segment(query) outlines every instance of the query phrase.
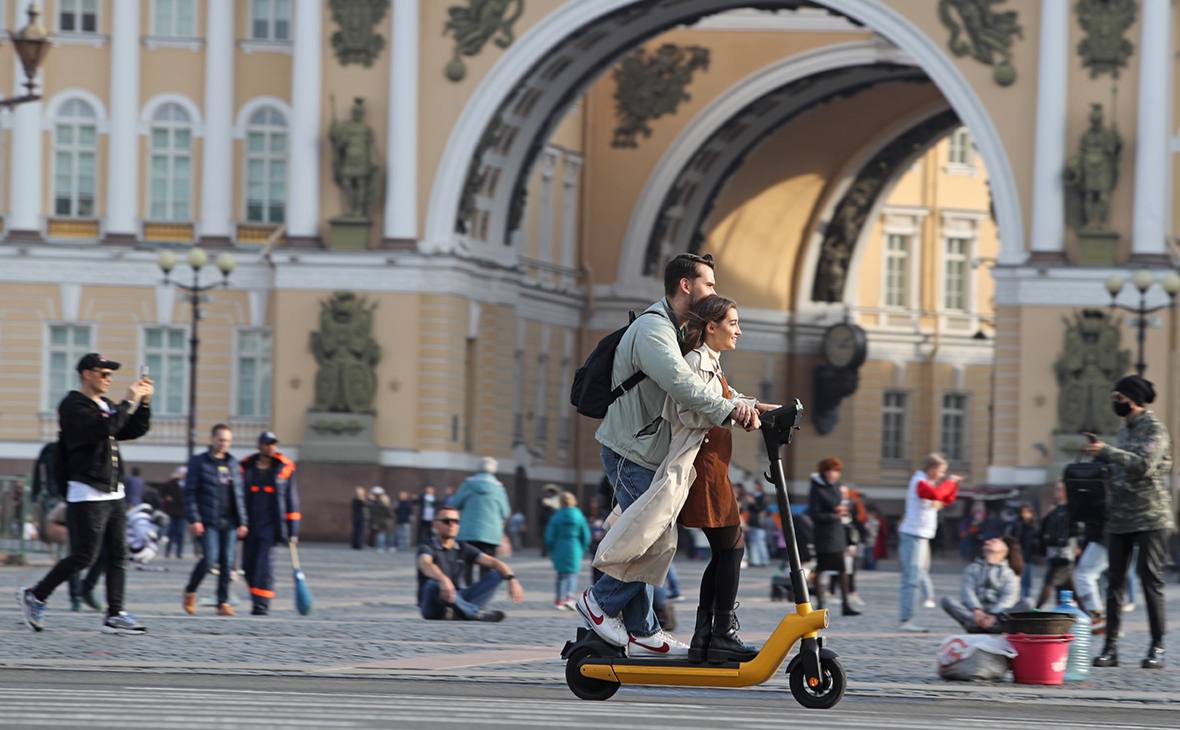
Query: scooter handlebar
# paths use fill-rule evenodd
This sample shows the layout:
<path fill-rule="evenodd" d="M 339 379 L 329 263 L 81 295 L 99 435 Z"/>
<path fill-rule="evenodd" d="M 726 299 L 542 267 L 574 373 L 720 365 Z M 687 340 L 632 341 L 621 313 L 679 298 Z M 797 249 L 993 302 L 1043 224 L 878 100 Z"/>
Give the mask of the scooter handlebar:
<path fill-rule="evenodd" d="M 761 414 L 761 429 L 768 453 L 773 459 L 782 445 L 791 443 L 795 431 L 800 429 L 800 423 L 805 409 L 801 401 L 797 397 L 792 404 L 788 404 L 774 410 Z"/>

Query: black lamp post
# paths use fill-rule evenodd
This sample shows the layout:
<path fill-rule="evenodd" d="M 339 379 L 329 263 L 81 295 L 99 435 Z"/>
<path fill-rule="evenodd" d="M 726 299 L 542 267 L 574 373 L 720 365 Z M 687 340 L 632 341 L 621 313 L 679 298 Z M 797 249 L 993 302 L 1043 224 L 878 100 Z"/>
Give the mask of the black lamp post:
<path fill-rule="evenodd" d="M 1142 377 L 1147 367 L 1145 360 L 1145 340 L 1148 315 L 1165 309 L 1169 310 L 1173 309 L 1177 293 L 1180 292 L 1180 274 L 1169 272 L 1159 282 L 1161 286 L 1168 296 L 1168 303 L 1149 308 L 1146 304 L 1146 294 L 1156 282 L 1152 273 L 1147 270 L 1139 270 L 1131 278 L 1131 282 L 1140 294 L 1138 307 L 1117 304 L 1116 298 L 1127 282 L 1125 277 L 1119 274 L 1113 274 L 1105 281 L 1105 287 L 1111 297 L 1110 308 L 1117 308 L 1137 315 L 1134 321 L 1137 328 L 1138 355 L 1135 366 L 1138 375 Z"/>
<path fill-rule="evenodd" d="M 23 95 L 0 100 L 0 107 L 10 108 L 20 104 L 39 100 L 41 96 L 36 93 L 36 73 L 48 53 L 50 46 L 47 33 L 37 20 L 39 13 L 35 3 L 30 2 L 27 11 L 29 21 L 23 28 L 10 34 L 14 49 L 23 67 L 26 77 L 25 85 L 27 93 Z"/>
<path fill-rule="evenodd" d="M 171 251 L 165 250 L 160 252 L 157 259 L 158 266 L 164 272 L 164 283 L 173 285 L 184 292 L 192 308 L 189 347 L 189 360 L 190 366 L 187 435 L 187 454 L 190 459 L 195 449 L 197 377 L 198 351 L 199 347 L 198 324 L 201 318 L 201 304 L 205 299 L 204 292 L 219 286 L 228 288 L 230 275 L 236 266 L 236 261 L 230 252 L 221 253 L 216 260 L 216 264 L 222 275 L 222 281 L 204 285 L 200 284 L 200 271 L 208 261 L 208 254 L 200 247 L 193 247 L 188 252 L 187 261 L 192 270 L 192 285 L 186 285 L 170 280 L 170 273 L 175 268 L 177 261 L 176 255 Z"/>

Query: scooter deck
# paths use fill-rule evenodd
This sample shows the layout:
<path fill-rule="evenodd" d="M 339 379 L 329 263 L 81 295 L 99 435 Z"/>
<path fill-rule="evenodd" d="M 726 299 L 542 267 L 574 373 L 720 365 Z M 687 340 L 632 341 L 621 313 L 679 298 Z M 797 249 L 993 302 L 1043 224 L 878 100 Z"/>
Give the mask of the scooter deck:
<path fill-rule="evenodd" d="M 612 658 L 603 657 L 587 659 L 582 663 L 585 665 L 606 665 L 618 667 L 645 667 L 668 668 L 713 669 L 723 669 L 736 670 L 740 668 L 740 663 L 735 661 L 717 662 L 693 662 L 681 657 L 669 658 L 648 657 L 640 658 Z"/>

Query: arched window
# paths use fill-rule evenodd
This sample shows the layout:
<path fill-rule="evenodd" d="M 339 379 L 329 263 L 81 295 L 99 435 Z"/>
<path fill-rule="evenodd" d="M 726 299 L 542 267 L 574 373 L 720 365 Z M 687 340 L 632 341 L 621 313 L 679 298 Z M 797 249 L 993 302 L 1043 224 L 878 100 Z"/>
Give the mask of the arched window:
<path fill-rule="evenodd" d="M 252 223 L 279 224 L 285 222 L 285 206 L 287 194 L 287 170 L 288 136 L 286 119 L 278 109 L 268 105 L 252 113 L 247 123 L 245 153 L 246 221 Z"/>
<path fill-rule="evenodd" d="M 149 218 L 155 221 L 191 221 L 192 153 L 192 121 L 187 111 L 178 104 L 170 102 L 161 105 L 152 118 L 150 138 L 150 161 Z"/>
<path fill-rule="evenodd" d="M 83 99 L 73 98 L 61 105 L 54 126 L 54 215 L 64 217 L 91 218 L 95 216 L 95 207 L 97 168 L 97 115 L 93 107 Z"/>

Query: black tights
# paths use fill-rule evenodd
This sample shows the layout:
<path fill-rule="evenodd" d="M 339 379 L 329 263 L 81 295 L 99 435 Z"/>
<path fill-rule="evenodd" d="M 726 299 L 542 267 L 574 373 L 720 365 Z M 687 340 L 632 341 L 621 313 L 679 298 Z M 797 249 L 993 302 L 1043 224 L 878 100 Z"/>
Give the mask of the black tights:
<path fill-rule="evenodd" d="M 734 609 L 740 576 L 741 563 L 745 547 L 743 532 L 740 525 L 723 527 L 703 528 L 711 549 L 711 558 L 702 576 L 699 598 L 699 605 L 702 609 L 726 612 Z"/>

